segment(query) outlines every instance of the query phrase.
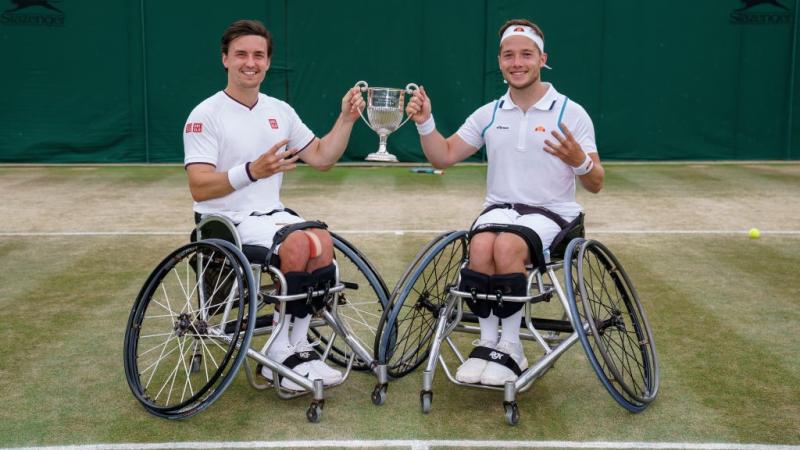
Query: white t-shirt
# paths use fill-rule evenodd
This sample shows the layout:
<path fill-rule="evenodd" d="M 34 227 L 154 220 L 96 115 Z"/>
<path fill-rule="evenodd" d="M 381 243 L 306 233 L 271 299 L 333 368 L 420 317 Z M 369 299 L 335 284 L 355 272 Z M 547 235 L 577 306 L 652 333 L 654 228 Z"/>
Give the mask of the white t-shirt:
<path fill-rule="evenodd" d="M 288 146 L 280 150 L 306 148 L 316 136 L 301 120 L 291 106 L 284 102 L 260 93 L 256 105 L 251 109 L 221 91 L 201 102 L 191 113 L 184 128 L 184 164 L 204 163 L 214 165 L 217 172 L 226 172 L 233 167 L 256 159 L 281 140 L 289 139 Z M 222 197 L 194 203 L 194 211 L 201 214 L 217 213 L 223 215 L 238 223 L 253 212 L 267 212 L 284 207 L 279 198 L 283 174 L 279 173 L 270 177 L 262 179 Z"/>
<path fill-rule="evenodd" d="M 457 133 L 468 144 L 479 150 L 485 143 L 487 150 L 488 162 L 486 206 L 499 203 L 517 203 L 545 207 L 567 218 L 574 217 L 583 209 L 575 200 L 575 176 L 570 166 L 544 150 L 544 140 L 557 141 L 551 134 L 552 129 L 564 134 L 558 127 L 559 118 L 568 128 L 586 153 L 597 152 L 593 125 L 589 116 L 581 106 L 558 93 L 552 85 L 547 83 L 549 87 L 545 95 L 526 112 L 513 103 L 508 92 L 497 101 L 486 104 L 469 116 Z"/>

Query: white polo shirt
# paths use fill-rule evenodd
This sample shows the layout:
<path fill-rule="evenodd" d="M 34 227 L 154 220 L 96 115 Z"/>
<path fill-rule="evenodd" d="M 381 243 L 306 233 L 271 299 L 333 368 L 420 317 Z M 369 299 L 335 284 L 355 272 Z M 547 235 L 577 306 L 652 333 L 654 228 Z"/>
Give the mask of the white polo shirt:
<path fill-rule="evenodd" d="M 199 104 L 191 113 L 184 128 L 184 164 L 203 163 L 214 165 L 217 172 L 225 172 L 236 166 L 256 159 L 281 140 L 288 139 L 288 146 L 281 150 L 306 148 L 316 136 L 301 120 L 291 106 L 284 102 L 260 93 L 256 105 L 251 109 L 220 91 Z M 238 223 L 255 211 L 267 212 L 284 207 L 279 198 L 283 175 L 279 173 L 270 177 L 262 179 L 222 197 L 194 203 L 194 211 L 201 214 L 216 213 L 224 215 Z"/>
<path fill-rule="evenodd" d="M 487 149 L 488 163 L 486 206 L 499 203 L 519 203 L 545 207 L 567 218 L 574 218 L 583 209 L 575 200 L 575 176 L 570 166 L 544 150 L 544 140 L 557 141 L 551 134 L 552 130 L 559 130 L 558 125 L 559 120 L 565 124 L 586 153 L 597 152 L 593 125 L 589 116 L 581 106 L 558 93 L 552 84 L 546 83 L 549 87 L 544 96 L 526 112 L 514 104 L 508 92 L 497 101 L 486 104 L 469 116 L 457 133 L 468 144 L 479 150 L 485 143 Z"/>

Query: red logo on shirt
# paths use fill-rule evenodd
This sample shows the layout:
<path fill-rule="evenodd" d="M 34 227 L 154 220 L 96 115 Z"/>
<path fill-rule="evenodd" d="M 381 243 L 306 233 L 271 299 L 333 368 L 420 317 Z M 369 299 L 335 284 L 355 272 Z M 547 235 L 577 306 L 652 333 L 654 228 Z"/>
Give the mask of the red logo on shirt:
<path fill-rule="evenodd" d="M 272 129 L 278 129 L 278 123 L 276 119 L 270 118 L 269 121 L 269 123 Z"/>
<path fill-rule="evenodd" d="M 187 123 L 185 127 L 185 133 L 202 133 L 203 125 L 202 123 Z"/>
<path fill-rule="evenodd" d="M 545 127 L 541 126 L 537 126 L 534 130 L 536 132 L 544 132 L 546 131 Z"/>

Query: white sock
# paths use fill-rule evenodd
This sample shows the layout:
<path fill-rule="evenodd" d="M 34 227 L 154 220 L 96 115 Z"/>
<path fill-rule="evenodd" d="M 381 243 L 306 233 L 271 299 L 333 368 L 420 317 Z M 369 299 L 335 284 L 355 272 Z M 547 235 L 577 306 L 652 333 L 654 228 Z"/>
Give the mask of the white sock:
<path fill-rule="evenodd" d="M 292 315 L 287 314 L 283 329 L 281 329 L 280 333 L 276 336 L 271 348 L 281 348 L 289 345 L 290 343 L 289 332 L 291 323 Z M 276 327 L 280 321 L 280 311 L 275 311 L 273 318 L 273 326 Z"/>
<path fill-rule="evenodd" d="M 494 344 L 497 343 L 499 334 L 499 318 L 491 313 L 487 318 L 478 318 L 479 322 L 481 340 L 490 342 Z"/>
<path fill-rule="evenodd" d="M 521 319 L 524 312 L 524 308 L 519 311 L 506 318 L 502 318 L 502 335 L 501 340 L 511 343 L 520 343 L 520 339 Z"/>
<path fill-rule="evenodd" d="M 310 323 L 312 316 L 310 313 L 303 318 L 299 318 L 295 317 L 294 325 L 293 326 L 290 337 L 289 337 L 291 345 L 295 345 L 300 342 L 307 340 L 307 336 Z"/>

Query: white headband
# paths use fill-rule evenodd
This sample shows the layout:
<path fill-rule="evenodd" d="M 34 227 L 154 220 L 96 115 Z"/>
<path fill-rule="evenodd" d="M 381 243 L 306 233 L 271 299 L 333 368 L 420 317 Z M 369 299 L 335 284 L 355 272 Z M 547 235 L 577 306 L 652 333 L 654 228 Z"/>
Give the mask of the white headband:
<path fill-rule="evenodd" d="M 538 47 L 541 53 L 544 53 L 544 43 L 542 38 L 531 27 L 523 25 L 512 25 L 505 30 L 501 38 L 500 43 L 512 36 L 523 36 L 532 40 Z M 544 67 L 550 69 L 545 63 Z"/>

